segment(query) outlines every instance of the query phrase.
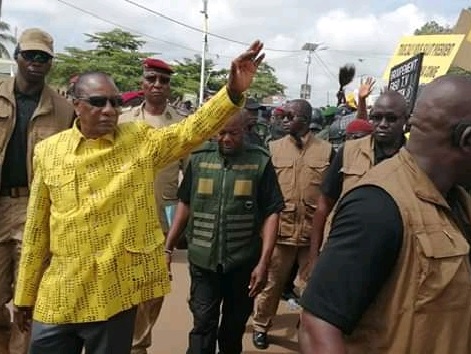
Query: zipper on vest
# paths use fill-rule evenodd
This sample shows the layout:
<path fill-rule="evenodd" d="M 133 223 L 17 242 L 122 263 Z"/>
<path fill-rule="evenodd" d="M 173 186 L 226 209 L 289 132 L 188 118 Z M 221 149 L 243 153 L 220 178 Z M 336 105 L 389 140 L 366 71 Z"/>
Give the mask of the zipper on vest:
<path fill-rule="evenodd" d="M 223 229 L 224 223 L 223 216 L 226 197 L 226 176 L 228 168 L 224 165 L 222 183 L 222 188 L 220 196 L 219 212 L 218 219 L 218 235 L 217 233 L 218 241 L 218 265 L 221 265 L 224 271 L 225 263 L 223 260 L 224 255 L 223 246 L 224 236 L 223 238 L 224 233 Z"/>

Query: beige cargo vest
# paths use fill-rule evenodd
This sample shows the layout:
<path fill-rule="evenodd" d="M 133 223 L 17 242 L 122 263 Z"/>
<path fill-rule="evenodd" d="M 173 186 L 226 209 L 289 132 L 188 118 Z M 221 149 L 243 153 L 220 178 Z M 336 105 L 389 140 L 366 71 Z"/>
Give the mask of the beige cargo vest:
<path fill-rule="evenodd" d="M 343 195 L 353 187 L 374 165 L 374 138 L 370 135 L 363 138 L 355 140 L 349 140 L 345 142 L 343 154 L 343 165 L 341 171 L 343 174 L 343 183 L 341 196 Z"/>
<path fill-rule="evenodd" d="M 403 222 L 404 231 L 402 247 L 395 269 L 375 300 L 366 312 L 351 336 L 346 337 L 349 354 L 436 354 L 471 353 L 471 278 L 468 243 L 460 230 L 453 221 L 447 202 L 424 173 L 419 169 L 411 155 L 403 148 L 396 156 L 376 167 L 363 178 L 359 185 L 376 185 L 388 192 L 394 199 L 399 208 Z M 462 190 L 461 201 L 469 221 L 471 217 L 471 202 L 469 196 Z"/>
<path fill-rule="evenodd" d="M 269 143 L 269 148 L 272 155 L 272 159 L 286 206 L 280 214 L 278 237 L 277 243 L 282 244 L 308 246 L 310 242 L 310 236 L 312 232 L 313 215 L 317 205 L 317 201 L 320 194 L 320 186 L 326 170 L 329 165 L 332 148 L 331 144 L 310 134 L 302 150 L 297 149 L 293 138 L 289 136 Z"/>

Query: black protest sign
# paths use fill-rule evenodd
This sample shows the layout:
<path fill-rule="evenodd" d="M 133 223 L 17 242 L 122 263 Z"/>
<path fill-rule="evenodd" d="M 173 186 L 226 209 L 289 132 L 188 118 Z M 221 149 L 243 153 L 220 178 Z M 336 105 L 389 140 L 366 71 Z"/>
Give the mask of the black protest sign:
<path fill-rule="evenodd" d="M 417 94 L 424 53 L 420 53 L 393 67 L 390 72 L 388 88 L 391 90 L 401 93 L 405 98 L 409 107 L 409 113 L 411 112 L 414 106 Z"/>

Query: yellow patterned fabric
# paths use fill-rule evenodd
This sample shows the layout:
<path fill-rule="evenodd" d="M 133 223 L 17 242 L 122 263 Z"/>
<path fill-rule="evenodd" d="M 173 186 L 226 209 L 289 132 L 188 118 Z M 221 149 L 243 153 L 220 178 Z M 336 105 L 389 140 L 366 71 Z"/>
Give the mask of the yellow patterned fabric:
<path fill-rule="evenodd" d="M 154 179 L 158 169 L 186 154 L 218 131 L 227 119 L 239 109 L 230 101 L 225 88 L 193 115 L 181 122 L 168 127 L 155 129 L 143 122 L 120 124 L 114 135 L 94 140 L 86 140 L 76 126 L 41 142 L 36 147 L 34 161 L 35 170 L 30 197 L 14 303 L 18 306 L 34 306 L 34 320 L 54 324 L 102 321 L 137 304 L 169 293 L 170 287 L 163 251 L 163 235 L 157 218 L 154 194 Z M 41 279 L 44 261 L 50 256 L 50 264 Z"/>

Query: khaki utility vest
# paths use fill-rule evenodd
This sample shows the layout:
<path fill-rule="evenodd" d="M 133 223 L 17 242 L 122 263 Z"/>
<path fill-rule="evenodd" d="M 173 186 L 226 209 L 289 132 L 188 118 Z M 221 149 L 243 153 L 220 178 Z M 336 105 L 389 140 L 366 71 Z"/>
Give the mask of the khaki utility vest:
<path fill-rule="evenodd" d="M 374 138 L 370 135 L 368 136 L 354 140 L 349 140 L 345 142 L 343 153 L 343 165 L 341 171 L 343 174 L 343 183 L 341 196 L 343 195 L 356 185 L 355 184 L 375 165 L 374 146 Z"/>
<path fill-rule="evenodd" d="M 280 214 L 278 237 L 277 243 L 291 245 L 309 246 L 313 225 L 313 218 L 320 192 L 320 187 L 325 173 L 330 163 L 330 157 L 332 150 L 331 144 L 310 134 L 302 150 L 298 149 L 295 145 L 294 140 L 290 135 L 269 143 L 269 148 L 272 155 L 272 159 L 286 206 Z"/>
<path fill-rule="evenodd" d="M 471 276 L 469 256 L 470 247 L 462 232 L 455 222 L 449 206 L 444 198 L 416 163 L 412 156 L 403 147 L 397 155 L 375 167 L 367 174 L 355 188 L 367 185 L 373 185 L 382 188 L 395 200 L 402 218 L 404 231 L 401 251 L 394 270 L 376 298 L 364 314 L 352 335 L 346 337 L 349 354 L 438 354 L 471 353 Z M 460 202 L 467 221 L 471 220 L 471 199 L 464 191 L 460 189 Z"/>

